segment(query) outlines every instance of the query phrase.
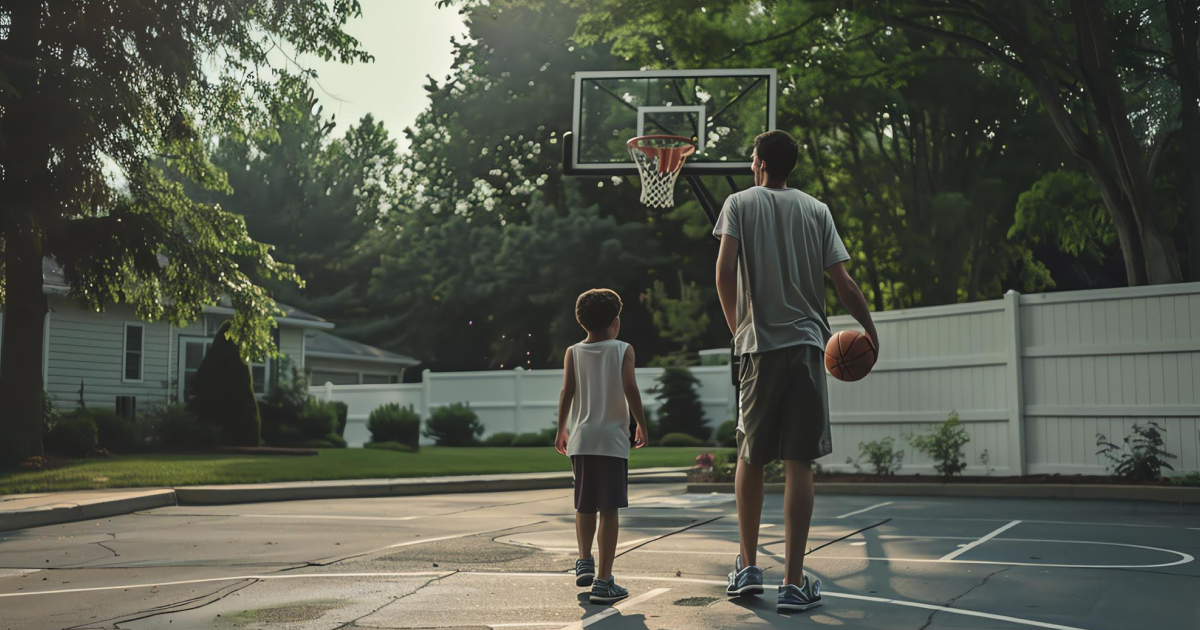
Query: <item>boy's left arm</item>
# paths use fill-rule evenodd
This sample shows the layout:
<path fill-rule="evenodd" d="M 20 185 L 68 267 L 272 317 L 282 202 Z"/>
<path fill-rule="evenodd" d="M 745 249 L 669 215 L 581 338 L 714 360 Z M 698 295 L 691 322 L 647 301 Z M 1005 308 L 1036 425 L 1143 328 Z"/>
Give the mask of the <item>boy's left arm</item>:
<path fill-rule="evenodd" d="M 564 372 L 563 385 L 560 395 L 558 410 L 558 428 L 554 444 L 556 451 L 563 455 L 567 455 L 567 447 L 568 435 L 566 425 L 567 419 L 576 389 L 576 379 L 573 367 L 573 359 L 572 348 L 567 349 L 564 359 Z"/>
<path fill-rule="evenodd" d="M 634 417 L 637 427 L 635 437 L 634 448 L 644 447 L 648 440 L 648 432 L 640 392 L 636 383 L 635 366 L 636 360 L 633 347 L 629 345 L 626 349 L 622 365 L 622 383 L 624 392 L 630 411 Z"/>

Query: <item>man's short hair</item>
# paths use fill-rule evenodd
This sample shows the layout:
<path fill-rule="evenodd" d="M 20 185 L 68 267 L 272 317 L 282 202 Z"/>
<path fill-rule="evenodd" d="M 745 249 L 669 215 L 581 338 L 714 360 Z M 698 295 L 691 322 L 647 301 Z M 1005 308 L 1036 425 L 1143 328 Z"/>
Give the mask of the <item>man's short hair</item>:
<path fill-rule="evenodd" d="M 781 130 L 773 130 L 760 134 L 755 138 L 754 147 L 760 160 L 765 162 L 768 175 L 774 179 L 786 178 L 794 168 L 798 159 L 798 145 L 794 138 L 786 132 Z"/>
<path fill-rule="evenodd" d="M 583 293 L 578 297 L 575 310 L 577 322 L 586 330 L 590 332 L 603 331 L 620 315 L 623 305 L 621 299 L 617 293 L 609 289 L 591 289 Z"/>

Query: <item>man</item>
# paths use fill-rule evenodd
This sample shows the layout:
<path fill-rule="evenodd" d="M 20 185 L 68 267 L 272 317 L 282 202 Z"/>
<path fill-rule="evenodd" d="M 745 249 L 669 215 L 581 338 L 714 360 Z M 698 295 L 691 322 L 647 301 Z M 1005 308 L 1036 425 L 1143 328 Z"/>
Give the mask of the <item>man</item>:
<path fill-rule="evenodd" d="M 865 298 L 843 265 L 848 256 L 826 205 L 801 191 L 787 187 L 786 180 L 798 160 L 796 141 L 784 131 L 771 131 L 757 136 L 751 163 L 756 186 L 728 197 L 713 233 L 721 239 L 716 271 L 716 284 L 725 318 L 734 338 L 734 353 L 741 358 L 739 379 L 738 460 L 735 481 L 741 551 L 729 576 L 728 596 L 762 594 L 762 570 L 755 565 L 763 496 L 764 465 L 775 460 L 785 461 L 785 575 L 778 594 L 777 613 L 803 611 L 820 605 L 820 583 L 803 573 L 803 555 L 806 548 L 814 496 L 811 462 L 832 452 L 824 366 L 824 347 L 831 334 L 825 315 L 823 272 L 828 272 L 841 302 L 862 326 L 878 352 L 878 338 Z"/>

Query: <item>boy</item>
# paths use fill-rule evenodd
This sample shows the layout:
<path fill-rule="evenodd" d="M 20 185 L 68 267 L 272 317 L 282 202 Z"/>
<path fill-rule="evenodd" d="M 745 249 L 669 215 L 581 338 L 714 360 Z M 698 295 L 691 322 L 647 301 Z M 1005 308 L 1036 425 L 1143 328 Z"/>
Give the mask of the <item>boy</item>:
<path fill-rule="evenodd" d="M 611 604 L 628 597 L 628 590 L 616 584 L 611 572 L 618 536 L 618 508 L 627 507 L 627 461 L 630 453 L 629 420 L 631 412 L 636 422 L 635 447 L 640 448 L 646 443 L 647 431 L 640 395 L 635 379 L 635 353 L 630 345 L 616 339 L 620 326 L 621 298 L 609 289 L 592 289 L 578 296 L 575 317 L 587 334 L 586 339 L 565 351 L 564 380 L 560 398 L 555 448 L 561 454 L 570 456 L 574 475 L 574 499 L 579 557 L 576 563 L 576 586 L 591 586 L 590 602 Z M 597 511 L 599 515 L 598 567 L 591 555 L 592 540 L 597 531 Z M 570 430 L 566 423 L 570 414 Z"/>
<path fill-rule="evenodd" d="M 801 191 L 788 188 L 785 181 L 797 162 L 798 150 L 795 140 L 784 131 L 771 131 L 757 136 L 751 164 L 756 186 L 728 197 L 713 233 L 721 239 L 715 281 L 727 324 L 734 337 L 734 353 L 741 357 L 737 438 L 739 455 L 735 479 L 740 549 L 727 589 L 727 596 L 762 594 L 762 571 L 755 563 L 763 497 L 763 465 L 778 459 L 785 461 L 785 575 L 778 594 L 777 613 L 808 610 L 821 604 L 820 582 L 804 574 L 803 562 L 813 505 L 812 461 L 831 452 L 823 351 L 831 333 L 825 316 L 823 272 L 828 272 L 840 301 L 865 330 L 878 354 L 878 339 L 865 298 L 842 264 L 850 258 L 838 234 L 827 206 Z"/>

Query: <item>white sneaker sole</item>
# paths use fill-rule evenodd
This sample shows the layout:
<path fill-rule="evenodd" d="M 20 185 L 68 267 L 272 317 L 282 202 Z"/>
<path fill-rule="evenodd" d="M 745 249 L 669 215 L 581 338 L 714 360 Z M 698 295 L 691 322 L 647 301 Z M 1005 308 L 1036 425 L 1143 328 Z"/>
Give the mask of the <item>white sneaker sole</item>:
<path fill-rule="evenodd" d="M 594 578 L 594 574 L 583 574 L 576 576 L 576 585 L 579 587 L 590 587 L 593 582 Z"/>
<path fill-rule="evenodd" d="M 606 597 L 598 597 L 594 595 L 589 596 L 590 603 L 597 604 L 609 604 L 617 602 L 627 598 L 628 594 Z"/>
<path fill-rule="evenodd" d="M 762 585 L 747 585 L 737 589 L 727 589 L 726 594 L 730 597 L 738 597 L 752 595 L 760 595 L 765 591 Z"/>
<path fill-rule="evenodd" d="M 823 605 L 821 601 L 807 604 L 778 604 L 776 608 L 776 613 L 797 612 L 803 612 Z"/>

